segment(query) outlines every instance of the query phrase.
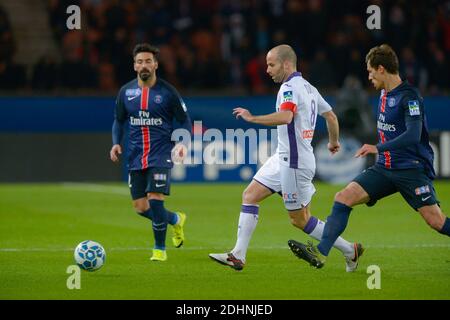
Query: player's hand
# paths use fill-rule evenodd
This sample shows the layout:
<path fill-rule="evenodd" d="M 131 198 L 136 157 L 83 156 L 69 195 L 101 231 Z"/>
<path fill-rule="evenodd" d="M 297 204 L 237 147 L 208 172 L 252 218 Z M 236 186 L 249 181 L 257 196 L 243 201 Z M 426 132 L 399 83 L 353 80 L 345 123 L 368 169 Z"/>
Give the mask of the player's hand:
<path fill-rule="evenodd" d="M 180 143 L 179 143 L 175 145 L 171 152 L 171 156 L 173 163 L 177 164 L 181 164 L 186 156 L 187 154 L 187 148 L 184 144 Z"/>
<path fill-rule="evenodd" d="M 246 121 L 251 122 L 251 120 L 253 116 L 248 110 L 240 107 L 238 107 L 233 109 L 233 115 L 235 115 L 237 120 L 238 118 L 239 120 L 239 116 L 240 117 Z"/>
<path fill-rule="evenodd" d="M 364 157 L 369 154 L 377 154 L 378 152 L 378 150 L 375 145 L 365 144 L 355 153 L 354 157 L 358 158 L 359 157 Z"/>
<path fill-rule="evenodd" d="M 327 146 L 329 151 L 330 151 L 332 155 L 333 155 L 338 152 L 340 151 L 340 144 L 337 140 L 337 142 L 332 142 L 334 143 L 329 142 Z"/>
<path fill-rule="evenodd" d="M 122 153 L 121 145 L 117 144 L 112 146 L 110 153 L 110 159 L 114 162 L 118 162 L 119 160 L 119 155 L 123 154 Z"/>

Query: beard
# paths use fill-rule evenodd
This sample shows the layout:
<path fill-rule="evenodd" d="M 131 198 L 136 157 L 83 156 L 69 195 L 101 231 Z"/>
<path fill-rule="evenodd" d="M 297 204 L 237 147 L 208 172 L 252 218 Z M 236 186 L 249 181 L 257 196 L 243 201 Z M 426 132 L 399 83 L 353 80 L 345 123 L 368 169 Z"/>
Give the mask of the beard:
<path fill-rule="evenodd" d="M 273 82 L 276 83 L 280 83 L 282 81 L 281 77 L 283 76 L 279 75 L 273 75 L 275 76 L 271 76 Z"/>
<path fill-rule="evenodd" d="M 145 70 L 142 70 L 139 74 L 140 79 L 145 82 L 146 81 L 151 78 L 152 75 L 149 70 L 143 69 Z"/>
<path fill-rule="evenodd" d="M 283 69 L 283 71 L 279 73 L 274 77 L 273 81 L 278 84 L 279 83 L 281 83 L 287 79 L 286 73 Z"/>

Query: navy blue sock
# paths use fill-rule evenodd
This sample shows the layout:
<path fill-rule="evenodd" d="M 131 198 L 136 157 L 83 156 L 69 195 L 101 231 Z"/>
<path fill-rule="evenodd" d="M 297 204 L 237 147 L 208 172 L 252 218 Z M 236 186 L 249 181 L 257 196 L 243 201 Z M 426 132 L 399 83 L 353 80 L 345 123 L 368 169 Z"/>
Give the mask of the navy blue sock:
<path fill-rule="evenodd" d="M 153 212 L 151 208 L 148 209 L 148 210 L 142 213 L 137 212 L 139 213 L 138 214 L 144 217 L 150 219 L 148 220 L 153 220 L 153 214 L 154 216 Z"/>
<path fill-rule="evenodd" d="M 153 213 L 153 219 L 152 223 L 153 229 L 154 234 L 155 244 L 154 248 L 156 249 L 165 250 L 165 243 L 167 227 L 167 215 L 166 211 L 164 207 L 164 201 L 158 200 L 149 200 Z"/>
<path fill-rule="evenodd" d="M 178 216 L 173 212 L 170 211 L 166 209 L 167 215 L 167 223 L 171 225 L 172 225 L 176 224 L 178 220 Z M 148 210 L 143 213 L 138 213 L 141 215 L 151 220 L 153 220 L 153 216 L 154 214 L 152 208 L 150 207 Z M 150 201 L 149 200 L 149 205 L 151 206 Z"/>
<path fill-rule="evenodd" d="M 175 225 L 178 221 L 178 217 L 177 214 L 166 209 L 167 217 L 167 223 L 171 225 Z"/>
<path fill-rule="evenodd" d="M 323 255 L 327 256 L 333 245 L 337 239 L 344 231 L 347 225 L 350 213 L 352 209 L 344 204 L 338 202 L 334 202 L 331 215 L 327 219 L 324 229 L 321 241 L 317 247 Z"/>
<path fill-rule="evenodd" d="M 439 232 L 440 233 L 445 235 L 450 236 L 450 218 L 446 217 L 445 223 L 444 224 L 442 228 Z"/>

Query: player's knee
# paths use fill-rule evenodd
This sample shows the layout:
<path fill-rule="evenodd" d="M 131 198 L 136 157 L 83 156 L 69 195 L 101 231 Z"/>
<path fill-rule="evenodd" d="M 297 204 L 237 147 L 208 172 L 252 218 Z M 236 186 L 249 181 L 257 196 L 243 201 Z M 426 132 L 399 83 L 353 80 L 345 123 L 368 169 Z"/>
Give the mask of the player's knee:
<path fill-rule="evenodd" d="M 164 194 L 160 193 L 156 193 L 152 192 L 150 194 L 149 192 L 147 196 L 148 200 L 155 200 L 164 201 L 165 199 Z"/>
<path fill-rule="evenodd" d="M 352 194 L 346 189 L 345 189 L 336 193 L 335 196 L 334 201 L 337 202 L 344 204 L 350 207 L 352 207 L 354 204 L 354 199 L 352 199 Z"/>
<path fill-rule="evenodd" d="M 141 215 L 148 209 L 148 205 L 146 205 L 142 203 L 133 203 L 133 207 L 136 212 Z"/>
<path fill-rule="evenodd" d="M 307 223 L 309 216 L 309 214 L 305 211 L 307 210 L 300 210 L 298 211 L 290 214 L 290 221 L 292 225 L 303 230 Z"/>
<path fill-rule="evenodd" d="M 433 229 L 437 231 L 439 231 L 441 230 L 443 226 L 443 223 L 442 218 L 441 220 L 439 216 L 435 216 L 437 217 L 432 217 L 427 219 L 426 221 L 429 226 Z"/>
<path fill-rule="evenodd" d="M 340 191 L 335 194 L 334 201 L 337 202 L 343 203 L 347 202 L 347 198 L 344 191 Z"/>
<path fill-rule="evenodd" d="M 304 222 L 300 219 L 291 217 L 290 220 L 291 224 L 296 227 L 302 229 L 305 227 L 306 223 Z"/>
<path fill-rule="evenodd" d="M 440 209 L 430 208 L 432 209 L 421 208 L 419 210 L 422 216 L 428 225 L 432 228 L 437 231 L 440 231 L 443 227 L 444 226 L 446 217 L 438 210 Z"/>
<path fill-rule="evenodd" d="M 254 192 L 253 192 L 247 188 L 243 191 L 242 198 L 242 200 L 244 204 L 258 204 L 257 197 Z"/>

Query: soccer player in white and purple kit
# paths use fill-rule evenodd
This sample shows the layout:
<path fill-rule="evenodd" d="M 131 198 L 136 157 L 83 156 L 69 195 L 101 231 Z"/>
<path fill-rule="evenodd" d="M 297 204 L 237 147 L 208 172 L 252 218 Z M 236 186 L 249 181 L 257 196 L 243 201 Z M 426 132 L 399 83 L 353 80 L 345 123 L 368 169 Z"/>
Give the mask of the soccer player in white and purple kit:
<path fill-rule="evenodd" d="M 281 194 L 292 224 L 302 230 L 313 238 L 320 240 L 323 232 L 324 223 L 317 218 L 311 215 L 309 205 L 316 190 L 312 182 L 315 172 L 316 165 L 311 142 L 313 137 L 318 113 L 326 119 L 329 136 L 328 150 L 333 154 L 339 151 L 339 127 L 337 119 L 330 106 L 323 98 L 314 86 L 304 79 L 297 70 L 297 56 L 291 47 L 287 45 L 280 45 L 270 50 L 267 55 L 267 72 L 276 83 L 281 83 L 276 102 L 276 112 L 268 115 L 254 116 L 247 110 L 243 108 L 235 108 L 233 112 L 238 119 L 240 117 L 249 122 L 270 126 L 277 126 L 278 136 L 278 145 L 277 150 L 258 171 L 249 185 L 244 192 L 239 222 L 237 240 L 234 249 L 227 253 L 209 254 L 211 258 L 218 262 L 232 267 L 237 270 L 242 270 L 246 260 L 246 254 L 250 239 L 258 221 L 259 203 L 273 193 Z M 346 261 L 346 270 L 350 272 L 356 269 L 359 257 L 363 251 L 361 244 L 351 243 L 340 237 L 332 244 L 343 253 Z"/>
<path fill-rule="evenodd" d="M 137 78 L 124 85 L 120 90 L 116 101 L 115 116 L 112 132 L 113 145 L 109 155 L 113 162 L 119 161 L 119 156 L 122 152 L 121 143 L 126 124 L 129 126 L 128 141 L 128 155 L 129 185 L 134 207 L 138 213 L 152 221 L 155 244 L 151 261 L 165 261 L 167 257 L 165 246 L 167 223 L 173 226 L 174 235 L 172 239 L 175 247 L 179 247 L 183 244 L 184 238 L 183 226 L 187 216 L 182 212 L 175 213 L 165 209 L 164 204 L 164 196 L 170 194 L 170 171 L 173 166 L 171 157 L 172 151 L 182 159 L 186 148 L 179 144 L 175 145 L 171 138 L 174 127 L 174 119 L 178 122 L 182 128 L 191 131 L 191 123 L 185 104 L 176 89 L 165 81 L 156 77 L 159 49 L 148 44 L 137 44 L 133 51 L 134 69 L 137 73 Z"/>

